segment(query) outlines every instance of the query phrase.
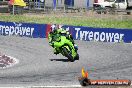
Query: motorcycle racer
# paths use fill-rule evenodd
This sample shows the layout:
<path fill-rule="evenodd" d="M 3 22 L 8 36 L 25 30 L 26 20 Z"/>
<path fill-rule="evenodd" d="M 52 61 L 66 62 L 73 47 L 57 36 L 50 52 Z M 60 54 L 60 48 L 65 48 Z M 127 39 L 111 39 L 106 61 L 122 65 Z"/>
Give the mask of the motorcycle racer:
<path fill-rule="evenodd" d="M 54 54 L 57 54 L 55 55 L 59 54 L 59 52 L 55 46 L 54 48 L 54 44 L 58 45 L 56 44 L 61 44 L 65 41 L 61 41 L 60 37 L 61 38 L 60 36 L 64 36 L 73 43 L 71 44 L 69 43 L 70 46 L 74 46 L 74 41 L 70 33 L 62 28 L 62 25 L 57 25 L 55 24 L 51 26 L 51 31 L 48 35 L 48 38 L 50 46 L 52 46 L 54 49 Z M 76 45 L 76 47 L 77 47 L 77 46 Z"/>

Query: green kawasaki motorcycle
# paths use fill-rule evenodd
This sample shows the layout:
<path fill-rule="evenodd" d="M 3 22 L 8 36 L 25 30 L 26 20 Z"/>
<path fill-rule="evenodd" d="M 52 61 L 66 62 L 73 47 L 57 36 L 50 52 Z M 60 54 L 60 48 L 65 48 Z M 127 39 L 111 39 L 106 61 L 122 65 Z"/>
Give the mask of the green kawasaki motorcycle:
<path fill-rule="evenodd" d="M 56 51 L 60 53 L 64 56 L 68 58 L 68 60 L 72 62 L 76 60 L 79 60 L 79 54 L 77 52 L 78 48 L 77 45 L 73 45 L 73 43 L 69 40 L 66 38 L 67 37 L 59 34 L 55 34 L 57 35 L 52 36 L 52 40 L 53 46 Z"/>

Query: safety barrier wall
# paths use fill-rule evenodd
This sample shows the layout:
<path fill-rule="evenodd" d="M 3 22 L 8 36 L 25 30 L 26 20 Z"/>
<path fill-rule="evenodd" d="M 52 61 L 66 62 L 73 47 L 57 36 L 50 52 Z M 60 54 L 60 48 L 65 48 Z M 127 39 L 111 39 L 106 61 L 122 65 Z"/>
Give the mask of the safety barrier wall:
<path fill-rule="evenodd" d="M 119 42 L 132 43 L 132 30 L 130 29 L 123 29 L 107 28 L 96 28 L 88 27 L 76 26 L 64 25 L 64 28 L 70 32 L 73 36 L 74 39 L 78 40 L 93 41 L 110 42 Z M 35 38 L 46 38 L 48 36 L 48 32 L 50 32 L 50 26 L 52 25 L 48 24 L 38 24 L 24 23 L 8 22 L 4 22 L 0 21 L 0 35 L 4 35 L 4 36 L 8 35 L 9 36 L 14 35 L 19 36 L 23 36 Z"/>

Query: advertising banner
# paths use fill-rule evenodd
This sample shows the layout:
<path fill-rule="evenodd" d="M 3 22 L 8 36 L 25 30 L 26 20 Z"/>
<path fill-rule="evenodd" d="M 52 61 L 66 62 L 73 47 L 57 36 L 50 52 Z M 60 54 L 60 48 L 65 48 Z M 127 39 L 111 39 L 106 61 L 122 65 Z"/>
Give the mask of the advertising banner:
<path fill-rule="evenodd" d="M 123 29 L 107 28 L 94 28 L 90 27 L 74 26 L 64 26 L 65 29 L 70 30 L 74 38 L 74 39 L 79 40 L 89 41 L 93 41 L 108 42 L 123 42 L 130 43 L 132 42 L 132 38 L 131 33 L 132 35 L 132 30 L 128 29 Z"/>
<path fill-rule="evenodd" d="M 63 28 L 71 33 L 74 39 L 77 40 L 91 41 L 108 42 L 119 42 L 117 43 L 121 42 L 130 43 L 132 42 L 132 30 L 128 29 L 123 29 L 107 28 L 98 28 L 88 27 L 76 26 L 64 25 Z M 24 23 L 8 22 L 1 22 L 0 20 L 0 35 L 5 35 L 12 36 L 10 35 L 23 36 L 35 38 L 45 38 L 49 35 L 48 34 L 50 31 L 51 24 L 36 24 Z"/>
<path fill-rule="evenodd" d="M 38 37 L 43 38 L 45 37 L 45 30 L 47 25 L 43 24 L 37 24 L 23 23 L 9 22 L 1 22 L 0 20 L 0 35 L 5 35 L 12 36 L 10 35 L 23 36 L 36 38 Z"/>

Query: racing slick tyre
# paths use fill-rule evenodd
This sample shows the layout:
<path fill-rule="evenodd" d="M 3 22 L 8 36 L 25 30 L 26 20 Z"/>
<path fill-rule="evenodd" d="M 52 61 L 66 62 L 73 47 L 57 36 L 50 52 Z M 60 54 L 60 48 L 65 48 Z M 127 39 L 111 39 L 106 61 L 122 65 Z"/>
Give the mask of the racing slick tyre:
<path fill-rule="evenodd" d="M 74 60 L 72 56 L 64 46 L 63 50 L 65 54 L 66 57 L 72 62 L 74 62 Z"/>

